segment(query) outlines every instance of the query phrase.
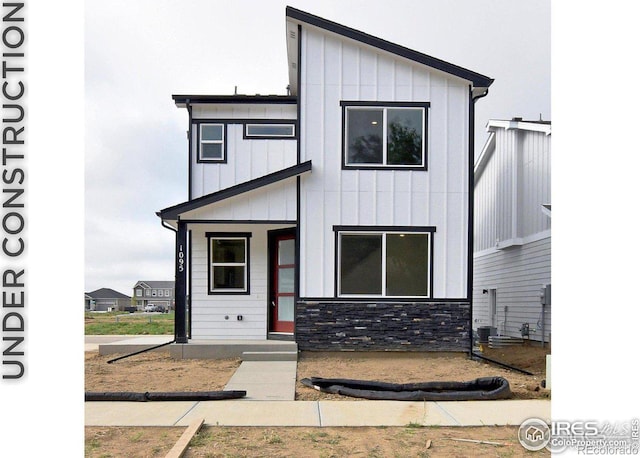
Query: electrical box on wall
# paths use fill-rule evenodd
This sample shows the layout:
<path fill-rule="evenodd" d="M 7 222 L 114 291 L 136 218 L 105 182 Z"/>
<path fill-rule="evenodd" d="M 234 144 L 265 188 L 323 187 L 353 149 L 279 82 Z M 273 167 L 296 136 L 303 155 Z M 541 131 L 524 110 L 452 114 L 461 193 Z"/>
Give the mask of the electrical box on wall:
<path fill-rule="evenodd" d="M 547 284 L 549 285 L 544 285 L 541 290 L 541 304 L 546 306 L 547 305 L 551 305 L 551 284 Z"/>

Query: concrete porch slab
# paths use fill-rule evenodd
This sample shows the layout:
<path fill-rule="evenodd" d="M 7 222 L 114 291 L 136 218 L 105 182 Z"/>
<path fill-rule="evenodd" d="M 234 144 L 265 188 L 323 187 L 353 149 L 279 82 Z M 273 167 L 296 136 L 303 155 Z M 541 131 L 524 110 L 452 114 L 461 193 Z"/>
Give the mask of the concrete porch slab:
<path fill-rule="evenodd" d="M 117 339 L 103 342 L 99 342 L 98 349 L 100 355 L 125 354 L 143 350 L 159 345 L 173 341 L 173 336 L 169 335 L 150 335 L 148 336 L 121 336 Z M 162 347 L 152 351 L 166 351 L 168 347 Z"/>
<path fill-rule="evenodd" d="M 174 344 L 170 345 L 169 350 L 172 357 L 178 359 L 214 359 L 241 358 L 244 352 L 293 352 L 297 353 L 298 347 L 295 342 L 274 340 L 258 340 L 254 341 L 242 340 L 192 340 L 185 344 Z"/>

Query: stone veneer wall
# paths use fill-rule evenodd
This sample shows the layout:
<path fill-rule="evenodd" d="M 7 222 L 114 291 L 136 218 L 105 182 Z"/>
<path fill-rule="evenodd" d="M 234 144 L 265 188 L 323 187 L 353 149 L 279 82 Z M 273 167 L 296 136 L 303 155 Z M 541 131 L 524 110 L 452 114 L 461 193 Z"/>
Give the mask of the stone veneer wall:
<path fill-rule="evenodd" d="M 311 302 L 299 301 L 296 306 L 295 338 L 300 350 L 309 351 L 469 351 L 470 302 L 399 303 L 347 302 Z"/>

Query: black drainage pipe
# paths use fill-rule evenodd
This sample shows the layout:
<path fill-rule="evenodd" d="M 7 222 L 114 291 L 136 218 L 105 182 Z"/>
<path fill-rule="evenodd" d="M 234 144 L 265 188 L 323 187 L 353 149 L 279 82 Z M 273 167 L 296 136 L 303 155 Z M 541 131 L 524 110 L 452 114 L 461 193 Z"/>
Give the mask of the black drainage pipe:
<path fill-rule="evenodd" d="M 117 361 L 136 355 L 162 347 L 170 344 L 175 343 L 175 338 L 174 340 L 159 345 L 153 346 L 149 348 L 137 351 L 133 353 L 115 358 L 106 362 L 110 364 Z"/>
<path fill-rule="evenodd" d="M 475 357 L 495 364 L 527 375 L 534 375 L 534 374 L 530 372 L 523 369 L 500 362 L 486 357 L 473 352 L 472 351 L 470 355 L 472 359 Z"/>
<path fill-rule="evenodd" d="M 217 400 L 238 399 L 246 396 L 246 391 L 242 390 L 232 390 L 228 391 L 190 392 L 85 392 L 85 402 L 98 401 L 131 401 L 136 402 L 159 401 L 206 401 Z"/>

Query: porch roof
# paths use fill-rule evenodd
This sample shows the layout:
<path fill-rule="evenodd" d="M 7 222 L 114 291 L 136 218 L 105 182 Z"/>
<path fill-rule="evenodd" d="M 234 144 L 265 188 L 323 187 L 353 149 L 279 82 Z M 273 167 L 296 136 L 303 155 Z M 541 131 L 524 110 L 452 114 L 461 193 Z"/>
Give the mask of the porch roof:
<path fill-rule="evenodd" d="M 156 213 L 162 220 L 177 220 L 182 213 L 198 209 L 210 204 L 222 201 L 259 188 L 311 171 L 312 165 L 311 160 L 305 162 L 280 170 L 264 176 L 223 189 L 192 200 L 188 201 L 163 209 Z"/>

